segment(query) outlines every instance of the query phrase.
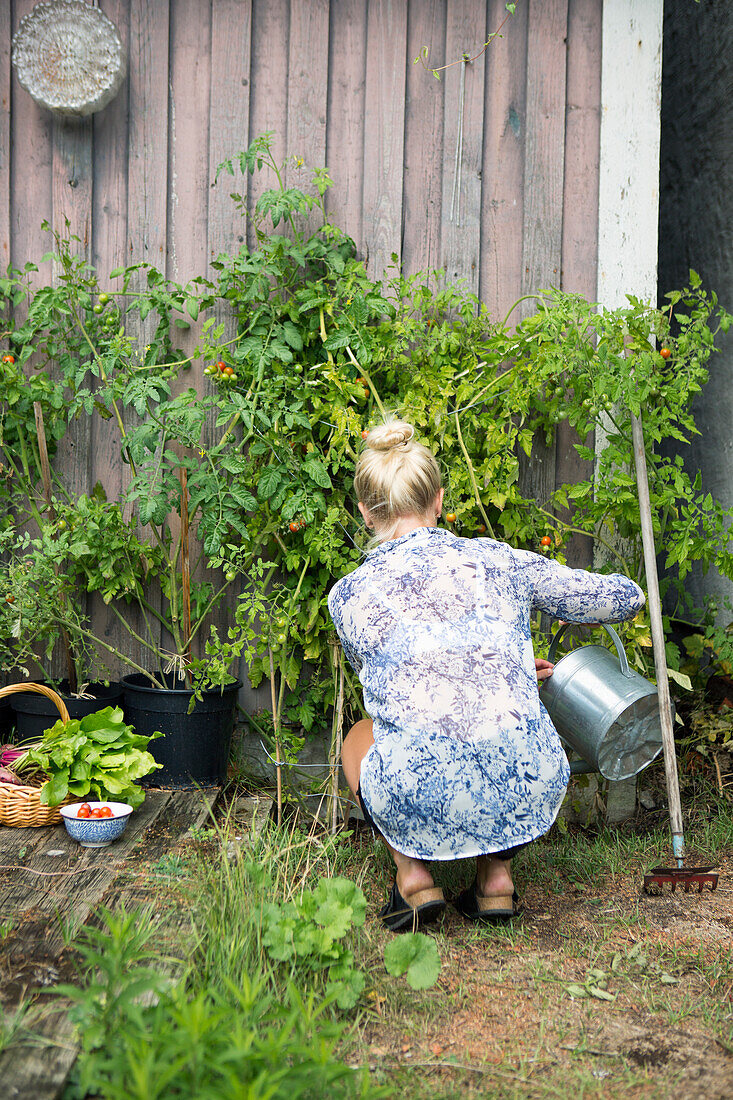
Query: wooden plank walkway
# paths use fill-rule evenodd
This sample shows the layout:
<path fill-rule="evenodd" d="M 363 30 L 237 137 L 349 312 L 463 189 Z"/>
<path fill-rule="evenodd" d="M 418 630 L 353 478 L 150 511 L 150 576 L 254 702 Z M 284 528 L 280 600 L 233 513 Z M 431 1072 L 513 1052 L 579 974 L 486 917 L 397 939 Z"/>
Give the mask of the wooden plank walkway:
<path fill-rule="evenodd" d="M 213 790 L 149 791 L 142 807 L 132 817 L 123 836 L 106 849 L 84 849 L 69 838 L 63 825 L 36 829 L 0 828 L 0 929 L 9 930 L 0 944 L 0 994 L 3 1012 L 12 1012 L 24 994 L 38 994 L 42 1002 L 44 989 L 59 980 L 65 962 L 62 958 L 65 940 L 91 917 L 99 903 L 136 905 L 139 901 L 136 872 L 175 847 L 193 827 L 201 827 L 209 817 L 219 791 Z M 32 1028 L 36 1040 L 32 1044 L 12 1047 L 0 1056 L 0 1078 L 6 1083 L 2 1094 L 9 1100 L 54 1100 L 61 1092 L 79 1049 L 64 1005 L 60 1002 L 58 1011 L 47 1011 Z"/>

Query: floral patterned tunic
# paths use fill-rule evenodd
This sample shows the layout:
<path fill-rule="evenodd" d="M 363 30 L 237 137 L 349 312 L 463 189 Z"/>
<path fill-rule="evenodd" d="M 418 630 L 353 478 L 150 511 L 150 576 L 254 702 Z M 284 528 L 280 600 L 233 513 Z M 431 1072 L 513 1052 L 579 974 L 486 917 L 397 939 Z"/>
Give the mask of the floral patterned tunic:
<path fill-rule="evenodd" d="M 362 565 L 338 582 L 329 594 L 329 609 L 347 657 L 360 676 L 366 710 L 373 717 L 375 742 L 361 763 L 361 794 L 380 831 L 395 849 L 415 858 L 448 860 L 507 849 L 545 834 L 557 816 L 570 775 L 566 755 L 538 693 L 529 619 L 534 608 L 575 622 L 617 622 L 632 616 L 645 604 L 641 588 L 623 575 L 601 575 L 562 566 L 553 560 L 488 539 L 464 539 L 440 528 L 422 527 L 372 550 Z"/>

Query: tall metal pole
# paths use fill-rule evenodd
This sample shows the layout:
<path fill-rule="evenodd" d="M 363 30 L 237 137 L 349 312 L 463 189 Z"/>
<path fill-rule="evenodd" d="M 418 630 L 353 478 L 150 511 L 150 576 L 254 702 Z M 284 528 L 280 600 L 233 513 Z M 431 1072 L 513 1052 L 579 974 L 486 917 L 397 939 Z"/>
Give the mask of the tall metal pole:
<path fill-rule="evenodd" d="M 672 840 L 673 853 L 679 867 L 683 866 L 684 850 L 684 841 L 679 784 L 676 760 L 672 711 L 666 660 L 666 652 L 663 628 L 646 459 L 641 419 L 631 414 L 632 434 L 647 585 L 652 638 L 656 673 Z"/>

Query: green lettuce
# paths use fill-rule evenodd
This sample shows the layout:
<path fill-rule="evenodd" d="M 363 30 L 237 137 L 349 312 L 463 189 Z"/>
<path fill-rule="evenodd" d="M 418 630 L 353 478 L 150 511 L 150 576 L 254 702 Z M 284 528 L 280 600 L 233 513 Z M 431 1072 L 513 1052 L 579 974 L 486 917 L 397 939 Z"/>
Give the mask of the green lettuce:
<path fill-rule="evenodd" d="M 163 735 L 157 731 L 149 738 L 135 733 L 133 727 L 125 723 L 122 708 L 108 707 L 80 719 L 72 719 L 65 724 L 60 720 L 44 734 L 40 743 L 29 750 L 23 758 L 23 768 L 35 764 L 49 774 L 49 779 L 41 789 L 40 798 L 42 803 L 52 806 L 60 803 L 70 794 L 79 800 L 91 795 L 102 801 L 111 799 L 128 803 L 136 808 L 144 801 L 144 791 L 135 782 L 161 766 L 147 750 L 148 741 Z"/>

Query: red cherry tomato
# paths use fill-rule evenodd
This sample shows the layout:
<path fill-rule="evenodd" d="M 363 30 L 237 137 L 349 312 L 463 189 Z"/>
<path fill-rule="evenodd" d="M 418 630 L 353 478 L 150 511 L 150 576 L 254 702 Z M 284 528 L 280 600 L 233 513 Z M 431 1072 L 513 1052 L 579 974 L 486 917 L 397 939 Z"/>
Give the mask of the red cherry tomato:
<path fill-rule="evenodd" d="M 361 433 L 361 439 L 366 440 L 369 434 L 368 430 L 363 430 Z"/>
<path fill-rule="evenodd" d="M 79 808 L 77 812 L 77 818 L 81 818 L 85 819 L 91 817 L 91 811 L 90 807 L 88 803 L 83 803 Z"/>
<path fill-rule="evenodd" d="M 446 521 L 449 523 L 454 523 L 457 518 L 457 514 L 454 512 L 450 512 L 446 514 Z"/>
<path fill-rule="evenodd" d="M 479 524 L 476 529 L 478 534 L 483 535 L 486 531 L 486 526 L 483 524 Z"/>
<path fill-rule="evenodd" d="M 548 547 L 552 545 L 552 540 L 550 536 L 546 535 L 541 538 L 540 543 L 542 547 Z"/>
<path fill-rule="evenodd" d="M 104 805 L 98 808 L 98 818 L 110 818 L 113 816 L 111 808 L 107 805 Z"/>
<path fill-rule="evenodd" d="M 6 365 L 13 365 L 15 362 L 15 357 L 11 354 L 5 354 L 2 358 L 2 363 Z"/>
<path fill-rule="evenodd" d="M 293 521 L 289 523 L 289 529 L 291 533 L 296 533 L 300 528 L 298 523 Z"/>
<path fill-rule="evenodd" d="M 225 361 L 220 360 L 215 363 L 215 369 L 221 372 L 225 371 L 226 365 Z"/>
<path fill-rule="evenodd" d="M 660 350 L 660 354 L 663 359 L 667 360 L 671 354 L 671 350 L 667 347 L 662 347 Z"/>

